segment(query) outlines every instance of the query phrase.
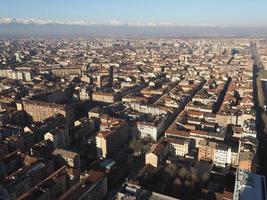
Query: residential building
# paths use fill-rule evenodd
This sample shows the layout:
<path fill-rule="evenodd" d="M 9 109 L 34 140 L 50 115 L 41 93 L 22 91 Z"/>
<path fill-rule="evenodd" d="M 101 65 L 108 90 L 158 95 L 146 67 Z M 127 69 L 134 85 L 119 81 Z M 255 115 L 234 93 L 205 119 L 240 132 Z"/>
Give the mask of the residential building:
<path fill-rule="evenodd" d="M 223 144 L 220 144 L 216 145 L 214 153 L 214 163 L 216 166 L 225 167 L 231 164 L 231 148 L 227 145 Z"/>
<path fill-rule="evenodd" d="M 152 146 L 147 152 L 145 156 L 145 163 L 146 165 L 149 164 L 155 167 L 159 167 L 159 166 L 164 164 L 166 160 L 166 158 L 168 154 L 170 149 L 169 142 L 165 140 L 161 141 L 160 141 L 157 143 L 152 145 Z"/>
<path fill-rule="evenodd" d="M 57 114 L 62 114 L 66 119 L 68 125 L 70 126 L 73 124 L 74 118 L 74 111 L 71 105 L 63 105 L 52 103 L 47 102 L 24 99 L 22 101 L 22 107 L 25 112 L 31 116 L 33 121 L 41 121 L 53 116 Z"/>
<path fill-rule="evenodd" d="M 109 118 L 101 122 L 100 129 L 101 130 L 97 133 L 96 138 L 96 145 L 98 153 L 99 158 L 105 158 L 110 156 L 113 154 L 122 147 L 122 145 L 126 143 L 128 140 L 128 126 L 126 122 L 122 120 L 113 118 Z"/>
<path fill-rule="evenodd" d="M 170 153 L 173 155 L 177 156 L 181 156 L 183 157 L 189 153 L 192 147 L 190 140 L 184 139 L 167 138 L 166 139 L 170 144 Z"/>
<path fill-rule="evenodd" d="M 54 157 L 54 159 L 57 163 L 62 164 L 66 163 L 67 164 L 71 167 L 75 168 L 79 168 L 80 166 L 80 158 L 79 154 L 72 151 L 61 149 L 58 148 L 54 150 L 52 154 Z"/>
<path fill-rule="evenodd" d="M 47 140 L 51 140 L 49 141 L 53 142 L 54 149 L 59 148 L 65 148 L 69 146 L 69 135 L 68 128 L 61 126 L 62 127 L 57 127 L 54 129 L 48 132 L 44 135 L 44 139 Z"/>
<path fill-rule="evenodd" d="M 215 150 L 217 144 L 214 142 L 213 142 L 206 140 L 202 140 L 199 142 L 198 153 L 198 160 L 202 161 L 211 162 L 214 160 Z"/>
<path fill-rule="evenodd" d="M 91 170 L 92 171 L 87 172 L 83 175 L 81 176 L 81 180 L 73 185 L 72 187 L 62 194 L 59 198 L 59 200 L 100 200 L 104 199 L 104 198 L 108 191 L 107 184 L 107 178 L 105 174 L 103 172 Z"/>

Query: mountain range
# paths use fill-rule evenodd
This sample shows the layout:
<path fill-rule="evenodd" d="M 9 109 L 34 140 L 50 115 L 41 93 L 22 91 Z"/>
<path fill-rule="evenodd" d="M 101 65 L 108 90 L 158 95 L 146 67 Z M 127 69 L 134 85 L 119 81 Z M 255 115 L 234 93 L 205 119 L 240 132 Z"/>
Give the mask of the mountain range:
<path fill-rule="evenodd" d="M 157 23 L 153 22 L 145 23 L 138 22 L 134 23 L 123 22 L 118 20 L 111 20 L 110 22 L 102 23 L 98 23 L 87 20 L 71 20 L 67 21 L 37 19 L 29 18 L 28 19 L 22 18 L 16 18 L 0 17 L 0 35 L 5 36 L 72 36 L 115 37 L 125 36 L 132 37 L 148 37 L 152 36 L 161 37 L 206 37 L 211 36 L 215 37 L 226 36 L 228 37 L 267 36 L 267 27 L 224 27 L 212 25 L 196 25 L 192 26 L 182 25 L 177 25 L 170 23 Z"/>

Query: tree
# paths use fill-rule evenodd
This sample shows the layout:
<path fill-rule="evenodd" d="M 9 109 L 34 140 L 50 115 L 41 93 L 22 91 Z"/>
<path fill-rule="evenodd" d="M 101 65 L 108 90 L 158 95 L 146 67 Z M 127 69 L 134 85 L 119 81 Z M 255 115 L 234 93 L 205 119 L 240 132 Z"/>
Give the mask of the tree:
<path fill-rule="evenodd" d="M 134 139 L 130 142 L 129 146 L 131 149 L 135 151 L 135 153 L 139 155 L 144 152 L 148 150 L 148 145 L 144 144 L 142 141 L 135 139 Z"/>
<path fill-rule="evenodd" d="M 231 50 L 231 54 L 234 55 L 238 53 L 238 50 L 234 48 Z"/>

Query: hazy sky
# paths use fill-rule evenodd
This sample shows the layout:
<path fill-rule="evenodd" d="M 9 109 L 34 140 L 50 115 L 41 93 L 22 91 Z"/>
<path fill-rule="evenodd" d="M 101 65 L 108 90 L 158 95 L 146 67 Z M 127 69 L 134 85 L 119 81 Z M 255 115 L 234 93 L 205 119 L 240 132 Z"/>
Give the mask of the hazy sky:
<path fill-rule="evenodd" d="M 144 23 L 170 23 L 178 25 L 195 26 L 205 26 L 209 25 L 224 26 L 263 26 L 267 27 L 267 0 L 0 0 L 0 17 L 28 18 L 32 18 L 56 20 L 91 20 L 98 23 L 103 23 L 115 20 L 126 22 L 135 23 L 139 22 Z"/>

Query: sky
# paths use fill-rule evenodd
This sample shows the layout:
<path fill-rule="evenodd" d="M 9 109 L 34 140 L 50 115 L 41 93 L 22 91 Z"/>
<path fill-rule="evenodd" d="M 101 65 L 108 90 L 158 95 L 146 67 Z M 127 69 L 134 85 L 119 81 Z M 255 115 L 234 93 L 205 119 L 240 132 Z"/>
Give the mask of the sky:
<path fill-rule="evenodd" d="M 131 23 L 133 24 L 138 23 L 172 24 L 182 26 L 227 26 L 231 27 L 235 26 L 244 27 L 267 27 L 267 0 L 0 0 L 0 17 L 25 18 L 29 18 L 51 20 L 88 20 L 97 23 L 107 23 L 111 21 L 115 24 L 120 22 Z"/>

